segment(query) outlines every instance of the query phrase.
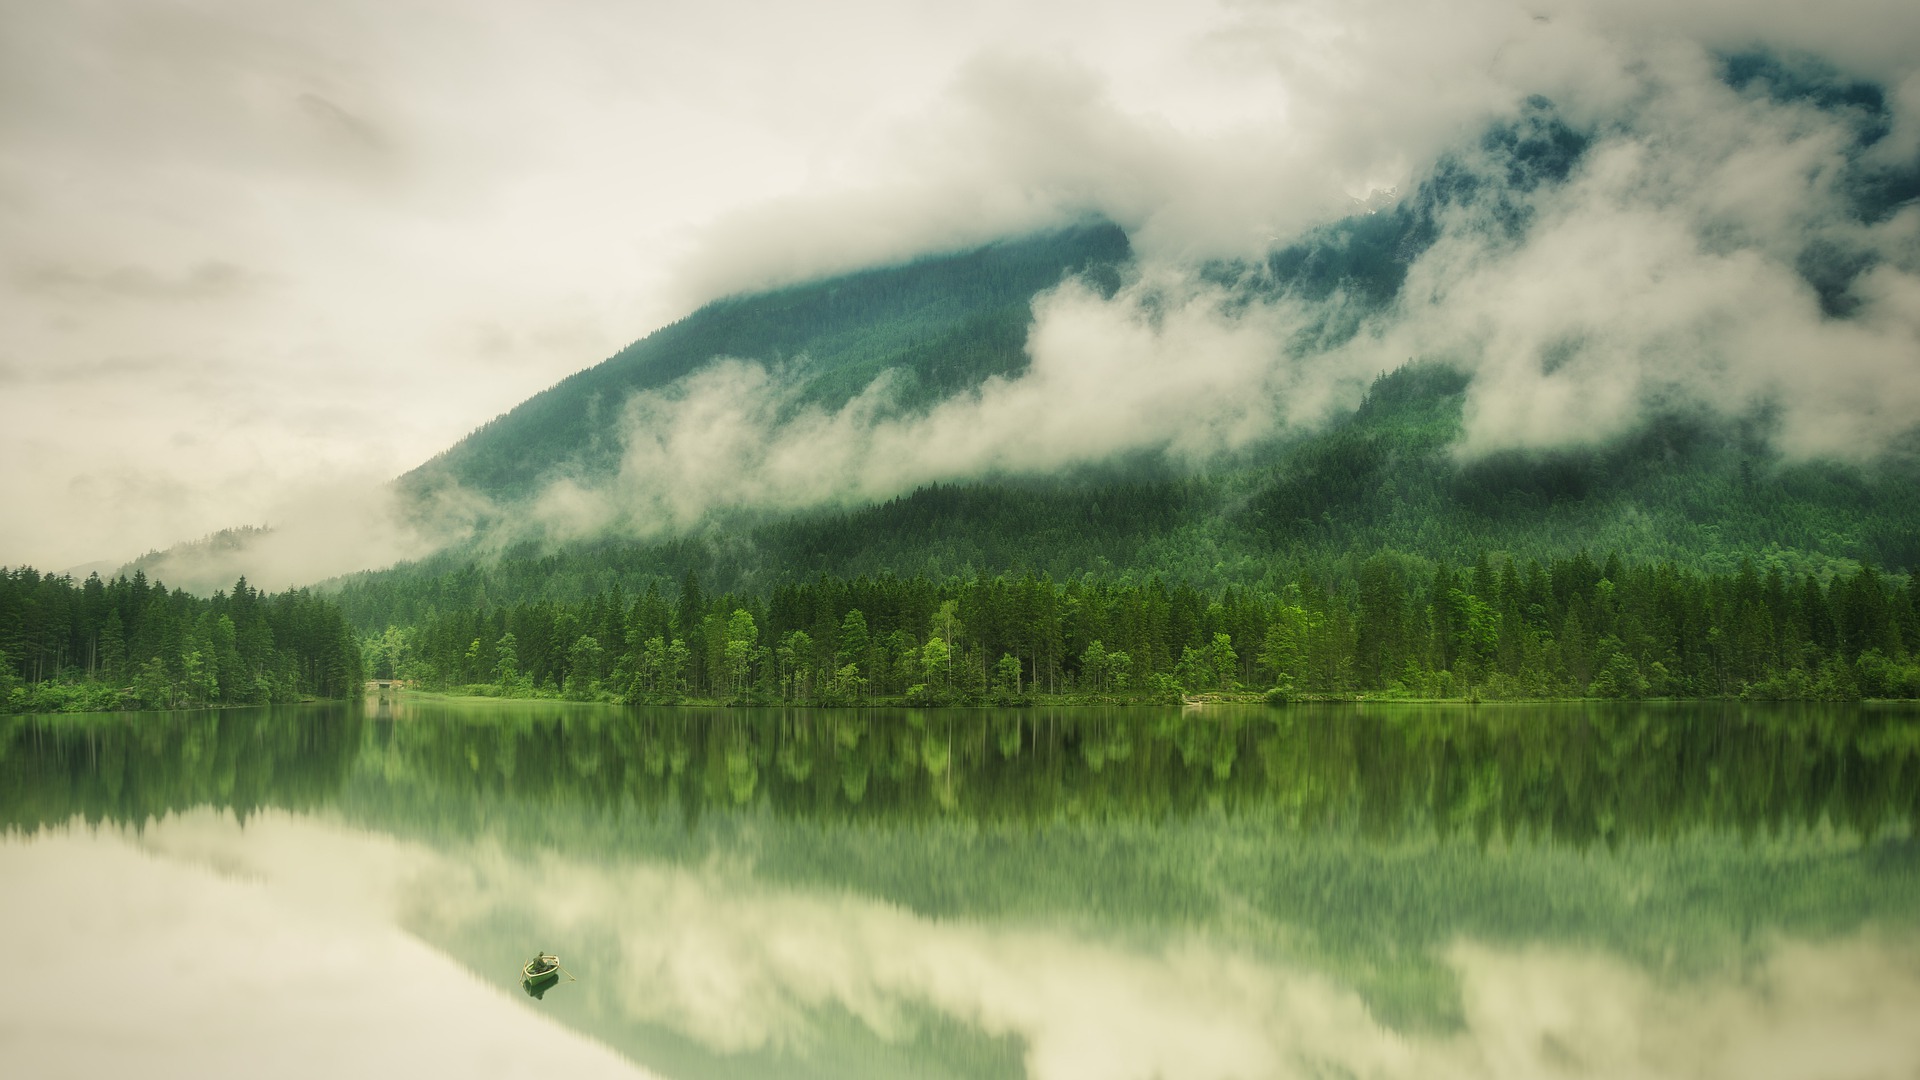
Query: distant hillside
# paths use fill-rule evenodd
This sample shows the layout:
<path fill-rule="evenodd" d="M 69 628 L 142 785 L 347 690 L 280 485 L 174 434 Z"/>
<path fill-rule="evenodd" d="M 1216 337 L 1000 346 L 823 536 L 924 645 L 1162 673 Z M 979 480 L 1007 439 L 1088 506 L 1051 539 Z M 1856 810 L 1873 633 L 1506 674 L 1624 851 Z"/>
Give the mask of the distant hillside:
<path fill-rule="evenodd" d="M 1468 561 L 1483 551 L 1547 560 L 1581 551 L 1727 573 L 1747 561 L 1797 577 L 1850 572 L 1863 562 L 1902 573 L 1920 568 L 1920 478 L 1910 466 L 1784 463 L 1750 429 L 1701 417 L 1656 417 L 1635 437 L 1601 448 L 1503 455 L 1458 465 L 1448 449 L 1458 431 L 1466 378 L 1440 364 L 1416 364 L 1381 377 L 1357 412 L 1323 432 L 1267 446 L 1197 475 L 1151 460 L 1120 463 L 1061 476 L 934 485 L 865 509 L 780 515 L 735 515 L 687 536 L 650 544 L 607 539 L 553 547 L 528 544 L 493 558 L 458 551 L 337 582 L 348 618 L 363 627 L 413 623 L 429 611 L 544 600 L 578 601 L 617 586 L 634 595 L 654 583 L 670 596 L 690 569 L 714 592 L 760 593 L 817 576 L 918 575 L 939 580 L 1031 571 L 1063 578 L 1159 572 L 1205 587 L 1273 583 L 1385 549 L 1428 563 Z"/>
<path fill-rule="evenodd" d="M 450 482 L 507 502 L 536 493 L 543 483 L 559 475 L 604 477 L 616 468 L 620 452 L 617 424 L 622 403 L 635 392 L 660 388 L 723 357 L 791 364 L 786 373 L 803 384 L 805 398 L 830 407 L 845 403 L 890 368 L 903 378 L 902 404 L 923 404 L 977 385 L 989 376 L 1014 374 L 1027 362 L 1023 348 L 1034 295 L 1077 273 L 1112 284 L 1130 255 L 1126 234 L 1111 224 L 1094 224 L 751 296 L 720 300 L 640 340 L 609 359 L 563 380 L 482 427 L 399 482 L 404 492 L 421 493 Z"/>
<path fill-rule="evenodd" d="M 616 473 L 622 449 L 621 407 L 636 392 L 659 389 L 728 357 L 773 365 L 797 390 L 796 401 L 837 409 L 888 372 L 897 407 L 913 411 L 976 387 L 992 376 L 1016 376 L 1029 365 L 1026 345 L 1035 296 L 1073 275 L 1111 292 L 1133 261 L 1127 235 L 1113 224 L 1096 223 L 769 292 L 717 301 L 521 403 L 399 481 L 402 491 L 417 497 L 451 484 L 511 506 L 559 477 L 591 483 Z M 1419 189 L 1385 210 L 1364 212 L 1311 231 L 1256 263 L 1215 263 L 1205 273 L 1217 285 L 1256 297 L 1291 296 L 1322 305 L 1320 317 L 1290 344 L 1305 355 L 1351 337 L 1363 318 L 1396 298 L 1410 263 L 1438 237 L 1442 215 L 1476 206 L 1502 229 L 1517 234 L 1526 228 L 1526 212 L 1515 200 L 1539 186 L 1564 181 L 1588 140 L 1561 121 L 1549 103 L 1536 98 L 1517 119 L 1442 161 Z"/>

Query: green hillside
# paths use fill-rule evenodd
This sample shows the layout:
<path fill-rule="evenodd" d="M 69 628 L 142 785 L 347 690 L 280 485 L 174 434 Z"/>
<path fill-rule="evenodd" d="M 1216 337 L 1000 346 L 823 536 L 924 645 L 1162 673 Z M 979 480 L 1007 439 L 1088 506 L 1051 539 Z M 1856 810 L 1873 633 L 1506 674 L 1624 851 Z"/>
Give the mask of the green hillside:
<path fill-rule="evenodd" d="M 1763 411 L 1733 417 L 1674 405 L 1648 412 L 1634 431 L 1605 445 L 1501 453 L 1464 461 L 1455 455 L 1470 377 L 1440 361 L 1418 358 L 1376 380 L 1359 409 L 1322 426 L 1187 469 L 1152 450 L 1042 476 L 986 475 L 923 487 L 871 505 L 785 512 L 733 507 L 667 537 L 612 533 L 579 543 L 523 542 L 500 551 L 496 537 L 344 583 L 350 616 L 362 627 L 415 621 L 427 611 L 539 600 L 578 602 L 612 587 L 673 589 L 689 570 L 714 589 L 757 595 L 808 578 L 893 574 L 939 581 L 1027 571 L 1062 579 L 1160 572 L 1208 589 L 1271 582 L 1387 550 L 1429 565 L 1468 562 L 1483 553 L 1549 561 L 1582 552 L 1728 575 L 1744 564 L 1827 580 L 1867 564 L 1902 575 L 1920 563 L 1920 471 L 1911 455 L 1865 464 L 1783 459 L 1770 445 L 1774 421 Z M 622 404 L 636 391 L 658 390 L 725 357 L 767 364 L 788 402 L 834 409 L 891 371 L 894 410 L 912 413 L 1024 368 L 1034 295 L 1075 274 L 1111 292 L 1134 273 L 1127 236 L 1116 226 L 1094 223 L 713 304 L 532 398 L 401 480 L 409 494 L 457 484 L 524 524 L 526 503 L 556 477 L 593 485 L 619 467 Z M 1445 230 L 1478 229 L 1497 243 L 1522 242 L 1534 225 L 1533 197 L 1574 176 L 1598 132 L 1571 126 L 1550 101 L 1534 98 L 1509 120 L 1442 157 L 1398 203 L 1310 230 L 1258 260 L 1207 265 L 1202 278 L 1251 304 L 1282 298 L 1318 314 L 1282 347 L 1303 362 L 1356 334 L 1398 304 L 1408 268 Z M 1722 77 L 1738 93 L 1799 102 L 1849 118 L 1861 151 L 1843 179 L 1853 217 L 1872 223 L 1911 199 L 1920 171 L 1884 168 L 1863 152 L 1887 134 L 1885 95 L 1824 68 L 1759 53 L 1724 57 Z M 1813 241 L 1796 266 L 1832 317 L 1845 318 L 1861 262 Z"/>
<path fill-rule="evenodd" d="M 620 447 L 614 435 L 621 404 L 633 393 L 662 387 L 723 357 L 747 358 L 774 365 L 803 386 L 803 399 L 832 407 L 846 402 L 889 368 L 902 377 L 900 401 L 911 408 L 979 384 L 990 375 L 1014 374 L 1027 363 L 1023 349 L 1033 295 L 1074 274 L 1111 284 L 1130 252 L 1124 231 L 1103 222 L 751 296 L 718 300 L 529 399 L 400 480 L 402 490 L 418 494 L 451 482 L 508 502 L 534 493 L 554 475 L 605 476 L 616 468 Z"/>
<path fill-rule="evenodd" d="M 733 514 L 689 535 L 644 544 L 612 538 L 561 546 L 524 545 L 493 556 L 458 550 L 340 582 L 348 617 L 363 627 L 414 623 L 428 611 L 539 600 L 577 602 L 616 586 L 636 595 L 651 583 L 671 593 L 690 569 L 713 589 L 753 595 L 823 574 L 838 578 L 891 574 L 940 580 L 1032 571 L 1066 579 L 1155 571 L 1208 588 L 1276 582 L 1385 549 L 1428 563 L 1464 562 L 1485 551 L 1545 561 L 1582 551 L 1728 574 L 1748 560 L 1793 579 L 1849 573 L 1862 563 L 1901 572 L 1920 566 L 1920 480 L 1909 466 L 1782 462 L 1750 426 L 1670 415 L 1651 422 L 1635 437 L 1609 446 L 1541 454 L 1510 453 L 1460 465 L 1450 454 L 1467 380 L 1444 366 L 1418 363 L 1380 378 L 1359 411 L 1318 434 L 1267 446 L 1202 473 L 1183 473 L 1155 460 L 1116 463 L 1057 476 L 934 485 L 868 508 L 785 515 Z"/>
<path fill-rule="evenodd" d="M 990 376 L 1017 376 L 1029 364 L 1025 348 L 1035 296 L 1072 276 L 1111 293 L 1123 280 L 1133 259 L 1127 237 L 1118 226 L 1097 222 L 755 295 L 719 300 L 551 387 L 490 422 L 401 480 L 402 491 L 418 496 L 452 483 L 511 507 L 560 476 L 589 483 L 612 476 L 619 464 L 621 405 L 636 392 L 661 389 L 724 358 L 766 363 L 793 390 L 795 402 L 836 409 L 889 372 L 897 409 L 914 411 L 978 386 Z M 1304 355 L 1352 336 L 1364 318 L 1395 299 L 1410 262 L 1439 236 L 1441 217 L 1471 208 L 1501 232 L 1518 236 L 1529 222 L 1519 198 L 1542 185 L 1563 182 L 1589 140 L 1560 121 L 1550 103 L 1535 98 L 1518 118 L 1441 161 L 1419 189 L 1389 210 L 1353 216 L 1310 231 L 1257 263 L 1217 263 L 1204 269 L 1206 279 L 1253 299 L 1287 296 L 1320 306 L 1321 316 L 1290 345 Z"/>

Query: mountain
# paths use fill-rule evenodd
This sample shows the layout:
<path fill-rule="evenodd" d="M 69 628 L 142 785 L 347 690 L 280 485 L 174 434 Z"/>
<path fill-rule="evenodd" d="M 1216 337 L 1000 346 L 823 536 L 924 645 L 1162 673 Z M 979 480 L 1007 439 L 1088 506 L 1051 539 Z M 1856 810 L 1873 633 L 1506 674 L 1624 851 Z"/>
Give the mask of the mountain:
<path fill-rule="evenodd" d="M 1729 573 L 1744 561 L 1822 577 L 1869 563 L 1901 573 L 1920 565 L 1920 486 L 1910 439 L 1867 455 L 1790 452 L 1782 446 L 1786 403 L 1730 405 L 1700 394 L 1648 393 L 1632 422 L 1598 435 L 1463 452 L 1484 368 L 1443 349 L 1378 373 L 1334 368 L 1432 301 L 1409 290 L 1443 288 L 1416 270 L 1441 254 L 1467 269 L 1523 251 L 1587 195 L 1575 189 L 1610 131 L 1533 97 L 1514 116 L 1440 158 L 1410 193 L 1298 235 L 1259 258 L 1205 262 L 1175 289 L 1156 282 L 1119 227 L 1101 221 L 714 303 L 530 399 L 400 480 L 416 504 L 455 491 L 485 505 L 477 539 L 419 562 L 343 582 L 348 609 L 362 626 L 404 620 L 426 606 L 580 598 L 617 584 L 632 590 L 697 572 L 710 587 L 753 592 L 822 573 L 966 576 L 1016 570 L 1067 576 L 1153 571 L 1215 586 L 1275 579 L 1385 548 L 1428 562 L 1469 561 L 1482 552 L 1551 560 L 1581 550 Z M 1175 453 L 1182 432 L 1113 436 L 1140 416 L 1116 407 L 1099 452 L 1033 462 L 1003 455 L 882 491 L 825 481 L 795 495 L 788 489 L 813 466 L 865 482 L 876 455 L 902 448 L 870 433 L 954 439 L 953 416 L 990 424 L 1013 388 L 1044 386 L 1039 335 L 1050 291 L 1091 296 L 1153 331 L 1178 319 L 1184 291 L 1205 296 L 1224 322 L 1264 309 L 1288 314 L 1273 348 L 1301 373 L 1296 393 L 1321 392 L 1334 404 L 1316 421 L 1288 423 L 1200 454 Z M 1723 59 L 1723 82 L 1745 100 L 1811 109 L 1846 133 L 1826 225 L 1808 229 L 1787 262 L 1826 326 L 1848 326 L 1876 260 L 1868 238 L 1920 193 L 1920 166 L 1888 165 L 1871 151 L 1887 134 L 1883 92 L 1813 63 L 1740 53 Z M 1586 340 L 1549 339 L 1533 379 L 1581 362 Z M 551 527 L 554 505 L 600 498 L 587 526 Z M 755 441 L 759 448 L 698 467 L 709 422 L 713 443 Z M 1248 385 L 1249 415 L 1291 404 Z M 629 449 L 657 438 L 666 450 L 637 464 Z M 1062 427 L 1090 415 L 1062 392 Z M 739 363 L 754 379 L 701 384 Z M 1152 363 L 1179 366 L 1205 358 L 1173 351 Z M 720 413 L 756 394 L 723 431 Z M 1215 419 L 1201 412 L 1183 421 L 1203 429 Z"/>
<path fill-rule="evenodd" d="M 696 572 L 713 588 L 758 591 L 811 575 L 1169 574 L 1213 586 L 1269 580 L 1387 548 L 1423 562 L 1467 562 L 1484 552 L 1550 560 L 1583 550 L 1729 573 L 1744 561 L 1824 578 L 1869 563 L 1900 574 L 1920 565 L 1920 444 L 1896 389 L 1911 358 L 1889 283 L 1920 259 L 1912 240 L 1920 163 L 1902 158 L 1887 90 L 1812 60 L 1758 52 L 1721 56 L 1719 103 L 1596 113 L 1536 97 L 1436 158 L 1407 193 L 1354 202 L 1353 212 L 1243 257 L 1197 261 L 1136 253 L 1127 231 L 1105 219 L 712 303 L 527 400 L 398 480 L 395 490 L 419 522 L 468 537 L 423 560 L 341 581 L 357 623 L 372 626 L 428 604 L 582 598 L 617 583 L 631 590 Z M 1750 163 L 1752 147 L 1714 143 L 1729 109 L 1780 122 L 1755 138 L 1828 155 L 1776 203 L 1715 186 Z"/>
<path fill-rule="evenodd" d="M 636 393 L 664 390 L 729 358 L 767 364 L 785 386 L 789 406 L 839 409 L 885 377 L 889 409 L 909 414 L 978 388 L 991 377 L 1017 378 L 1030 366 L 1027 346 L 1036 295 L 1071 279 L 1111 296 L 1134 266 L 1127 234 L 1111 222 L 1092 222 L 1070 228 L 714 303 L 541 392 L 400 479 L 401 490 L 418 499 L 453 485 L 508 506 L 526 502 L 552 481 L 603 482 L 619 470 L 621 407 Z M 1314 230 L 1257 262 L 1215 262 L 1202 269 L 1211 282 L 1251 298 L 1291 298 L 1324 306 L 1317 317 L 1290 345 L 1303 353 L 1350 338 L 1366 315 L 1394 301 L 1410 262 L 1437 239 L 1443 216 L 1476 205 L 1510 234 L 1523 231 L 1528 211 L 1514 200 L 1541 185 L 1563 181 L 1588 141 L 1561 121 L 1545 99 L 1534 99 L 1516 121 L 1496 128 L 1468 153 L 1447 158 L 1413 196 L 1379 212 L 1366 211 Z"/>
<path fill-rule="evenodd" d="M 621 448 L 614 429 L 622 402 L 637 392 L 661 389 L 723 358 L 749 358 L 778 366 L 798 390 L 796 402 L 841 407 L 885 372 L 892 372 L 898 401 L 909 409 L 975 387 L 990 375 L 1015 376 L 1025 365 L 1024 343 L 1034 295 L 1071 275 L 1095 280 L 1111 290 L 1130 254 L 1126 233 L 1109 223 L 1095 223 L 918 261 L 713 303 L 525 401 L 400 480 L 400 488 L 416 497 L 452 483 L 507 503 L 525 499 L 554 477 L 603 478 L 616 470 Z"/>
<path fill-rule="evenodd" d="M 1640 94 L 1562 105 L 1532 96 L 1429 160 L 1406 193 L 1373 191 L 1342 216 L 1258 244 L 1259 223 L 1142 216 L 1132 229 L 1089 213 L 1060 228 L 714 302 L 532 397 L 395 482 L 389 500 L 369 497 L 318 527 L 231 531 L 142 560 L 149 575 L 210 592 L 282 555 L 303 560 L 297 582 L 440 545 L 424 558 L 327 582 L 373 669 L 445 689 L 644 701 L 1007 703 L 1058 694 L 1149 700 L 1256 689 L 1275 695 L 1915 697 L 1920 684 L 1920 135 L 1882 87 L 1809 60 L 1757 53 L 1720 56 L 1718 73 L 1647 74 Z"/>

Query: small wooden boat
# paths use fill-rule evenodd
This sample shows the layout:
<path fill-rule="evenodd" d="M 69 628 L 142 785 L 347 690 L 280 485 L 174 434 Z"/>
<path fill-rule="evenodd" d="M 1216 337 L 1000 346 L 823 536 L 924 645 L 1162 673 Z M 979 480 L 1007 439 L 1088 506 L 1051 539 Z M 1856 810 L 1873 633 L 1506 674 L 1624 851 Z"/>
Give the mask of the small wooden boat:
<path fill-rule="evenodd" d="M 545 992 L 555 986 L 564 972 L 560 965 L 559 958 L 551 954 L 541 953 L 523 967 L 523 988 L 528 995 L 538 999 L 543 998 Z M 566 973 L 569 979 L 573 978 L 570 973 Z"/>

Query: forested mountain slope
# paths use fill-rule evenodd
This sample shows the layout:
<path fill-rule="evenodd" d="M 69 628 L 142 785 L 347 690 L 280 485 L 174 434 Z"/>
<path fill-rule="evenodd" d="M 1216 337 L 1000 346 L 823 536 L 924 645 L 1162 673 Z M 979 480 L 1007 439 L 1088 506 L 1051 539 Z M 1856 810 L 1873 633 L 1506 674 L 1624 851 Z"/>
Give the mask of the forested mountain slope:
<path fill-rule="evenodd" d="M 1304 570 L 1390 549 L 1426 563 L 1465 562 L 1486 551 L 1551 561 L 1580 551 L 1731 574 L 1743 563 L 1824 579 L 1870 564 L 1901 575 L 1920 563 L 1920 470 L 1907 442 L 1833 457 L 1781 449 L 1782 414 L 1793 402 L 1653 392 L 1608 433 L 1467 451 L 1481 369 L 1456 351 L 1394 359 L 1393 371 L 1350 373 L 1327 415 L 1199 456 L 1147 438 L 1049 468 L 1011 460 L 968 470 L 924 471 L 868 500 L 823 485 L 811 500 L 767 498 L 767 483 L 697 500 L 694 513 L 653 514 L 684 487 L 728 480 L 726 468 L 684 481 L 672 453 L 655 455 L 647 472 L 622 456 L 667 410 L 635 416 L 627 407 L 637 393 L 672 407 L 692 377 L 732 359 L 760 366 L 776 407 L 751 413 L 771 446 L 795 425 L 842 434 L 972 401 L 985 421 L 994 390 L 1035 378 L 1041 295 L 1067 281 L 1130 304 L 1129 317 L 1147 326 L 1178 315 L 1179 289 L 1158 291 L 1119 227 L 1095 223 L 712 304 L 531 399 L 401 480 L 410 497 L 457 489 L 485 507 L 476 542 L 342 584 L 348 613 L 362 627 L 414 621 L 429 610 L 544 599 L 577 601 L 613 586 L 672 588 L 691 569 L 712 588 L 754 594 L 815 576 L 914 575 L 940 580 L 1029 571 L 1065 578 L 1159 572 L 1209 588 L 1291 580 Z M 1437 251 L 1456 261 L 1463 242 L 1484 262 L 1524 248 L 1583 204 L 1575 191 L 1598 154 L 1620 151 L 1622 121 L 1571 119 L 1550 101 L 1533 97 L 1507 119 L 1437 158 L 1413 189 L 1276 244 L 1265 256 L 1191 266 L 1184 288 L 1205 293 L 1229 322 L 1241 312 L 1287 311 L 1272 363 L 1311 383 L 1351 342 L 1381 340 L 1382 327 L 1443 303 L 1415 270 Z M 1719 79 L 1751 108 L 1786 105 L 1831 126 L 1842 143 L 1828 201 L 1782 264 L 1815 318 L 1842 325 L 1853 315 L 1879 255 L 1865 239 L 1920 194 L 1920 171 L 1878 154 L 1890 117 L 1884 90 L 1811 62 L 1754 53 L 1722 56 Z M 604 501 L 598 525 L 547 531 L 540 498 L 560 485 Z M 814 443 L 795 438 L 749 463 L 779 477 L 807 468 Z M 1577 335 L 1542 345 L 1533 377 L 1551 376 L 1593 346 Z M 1715 371 L 1711 342 L 1674 360 Z M 1174 351 L 1155 362 L 1186 365 L 1206 358 Z M 872 396 L 880 421 L 846 406 Z M 1139 416 L 1116 408 L 1110 427 Z"/>
<path fill-rule="evenodd" d="M 624 406 L 637 392 L 668 392 L 688 377 L 730 359 L 763 364 L 787 394 L 788 410 L 812 405 L 832 413 L 885 377 L 885 409 L 910 414 L 977 388 L 991 376 L 1016 377 L 1028 368 L 1036 296 L 1070 279 L 1108 296 L 1136 271 L 1127 235 L 1113 223 L 1092 223 L 758 294 L 719 300 L 525 401 L 403 478 L 399 487 L 415 499 L 455 485 L 504 509 L 525 504 L 558 479 L 592 486 L 618 473 L 627 432 Z M 1561 121 L 1550 103 L 1535 99 L 1515 118 L 1443 160 L 1415 191 L 1382 211 L 1368 208 L 1294 239 L 1260 260 L 1211 263 L 1200 274 L 1211 286 L 1250 303 L 1287 298 L 1313 307 L 1314 315 L 1286 347 L 1301 356 L 1350 338 L 1365 318 L 1395 300 L 1410 263 L 1440 236 L 1442 217 L 1472 209 L 1501 233 L 1521 234 L 1528 223 L 1527 193 L 1565 180 L 1588 140 Z"/>
<path fill-rule="evenodd" d="M 1126 234 L 1114 225 L 1098 223 L 751 296 L 719 300 L 529 399 L 400 480 L 402 489 L 417 494 L 451 482 L 508 502 L 536 493 L 542 482 L 558 475 L 597 477 L 613 472 L 620 454 L 618 423 L 622 404 L 634 392 L 661 388 L 722 358 L 748 358 L 784 367 L 781 373 L 802 383 L 805 399 L 829 406 L 843 404 L 888 369 L 907 380 L 900 397 L 905 404 L 925 403 L 976 385 L 990 375 L 1013 373 L 1025 364 L 1024 344 L 1034 295 L 1073 274 L 1110 282 L 1130 254 Z"/>
<path fill-rule="evenodd" d="M 1030 571 L 1057 579 L 1158 571 L 1206 588 L 1290 581 L 1303 571 L 1388 548 L 1436 565 L 1490 551 L 1546 560 L 1585 551 L 1727 573 L 1749 560 L 1788 575 L 1843 573 L 1862 563 L 1905 572 L 1920 563 L 1920 478 L 1906 467 L 1783 462 L 1749 429 L 1700 417 L 1660 417 L 1636 437 L 1608 447 L 1494 456 L 1462 465 L 1448 451 L 1459 425 L 1465 378 L 1445 366 L 1415 364 L 1378 379 L 1360 410 L 1322 433 L 1266 447 L 1202 473 L 1182 473 L 1154 461 L 1123 463 L 1048 478 L 991 480 L 932 486 L 862 510 L 727 517 L 694 534 L 648 544 L 606 539 L 553 547 L 529 544 L 493 556 L 458 551 L 339 582 L 348 617 L 363 628 L 414 623 L 430 611 L 537 600 L 579 601 L 616 585 L 636 594 L 652 583 L 671 593 L 689 569 L 716 590 L 755 593 L 817 576 L 922 575 L 938 580 Z"/>

